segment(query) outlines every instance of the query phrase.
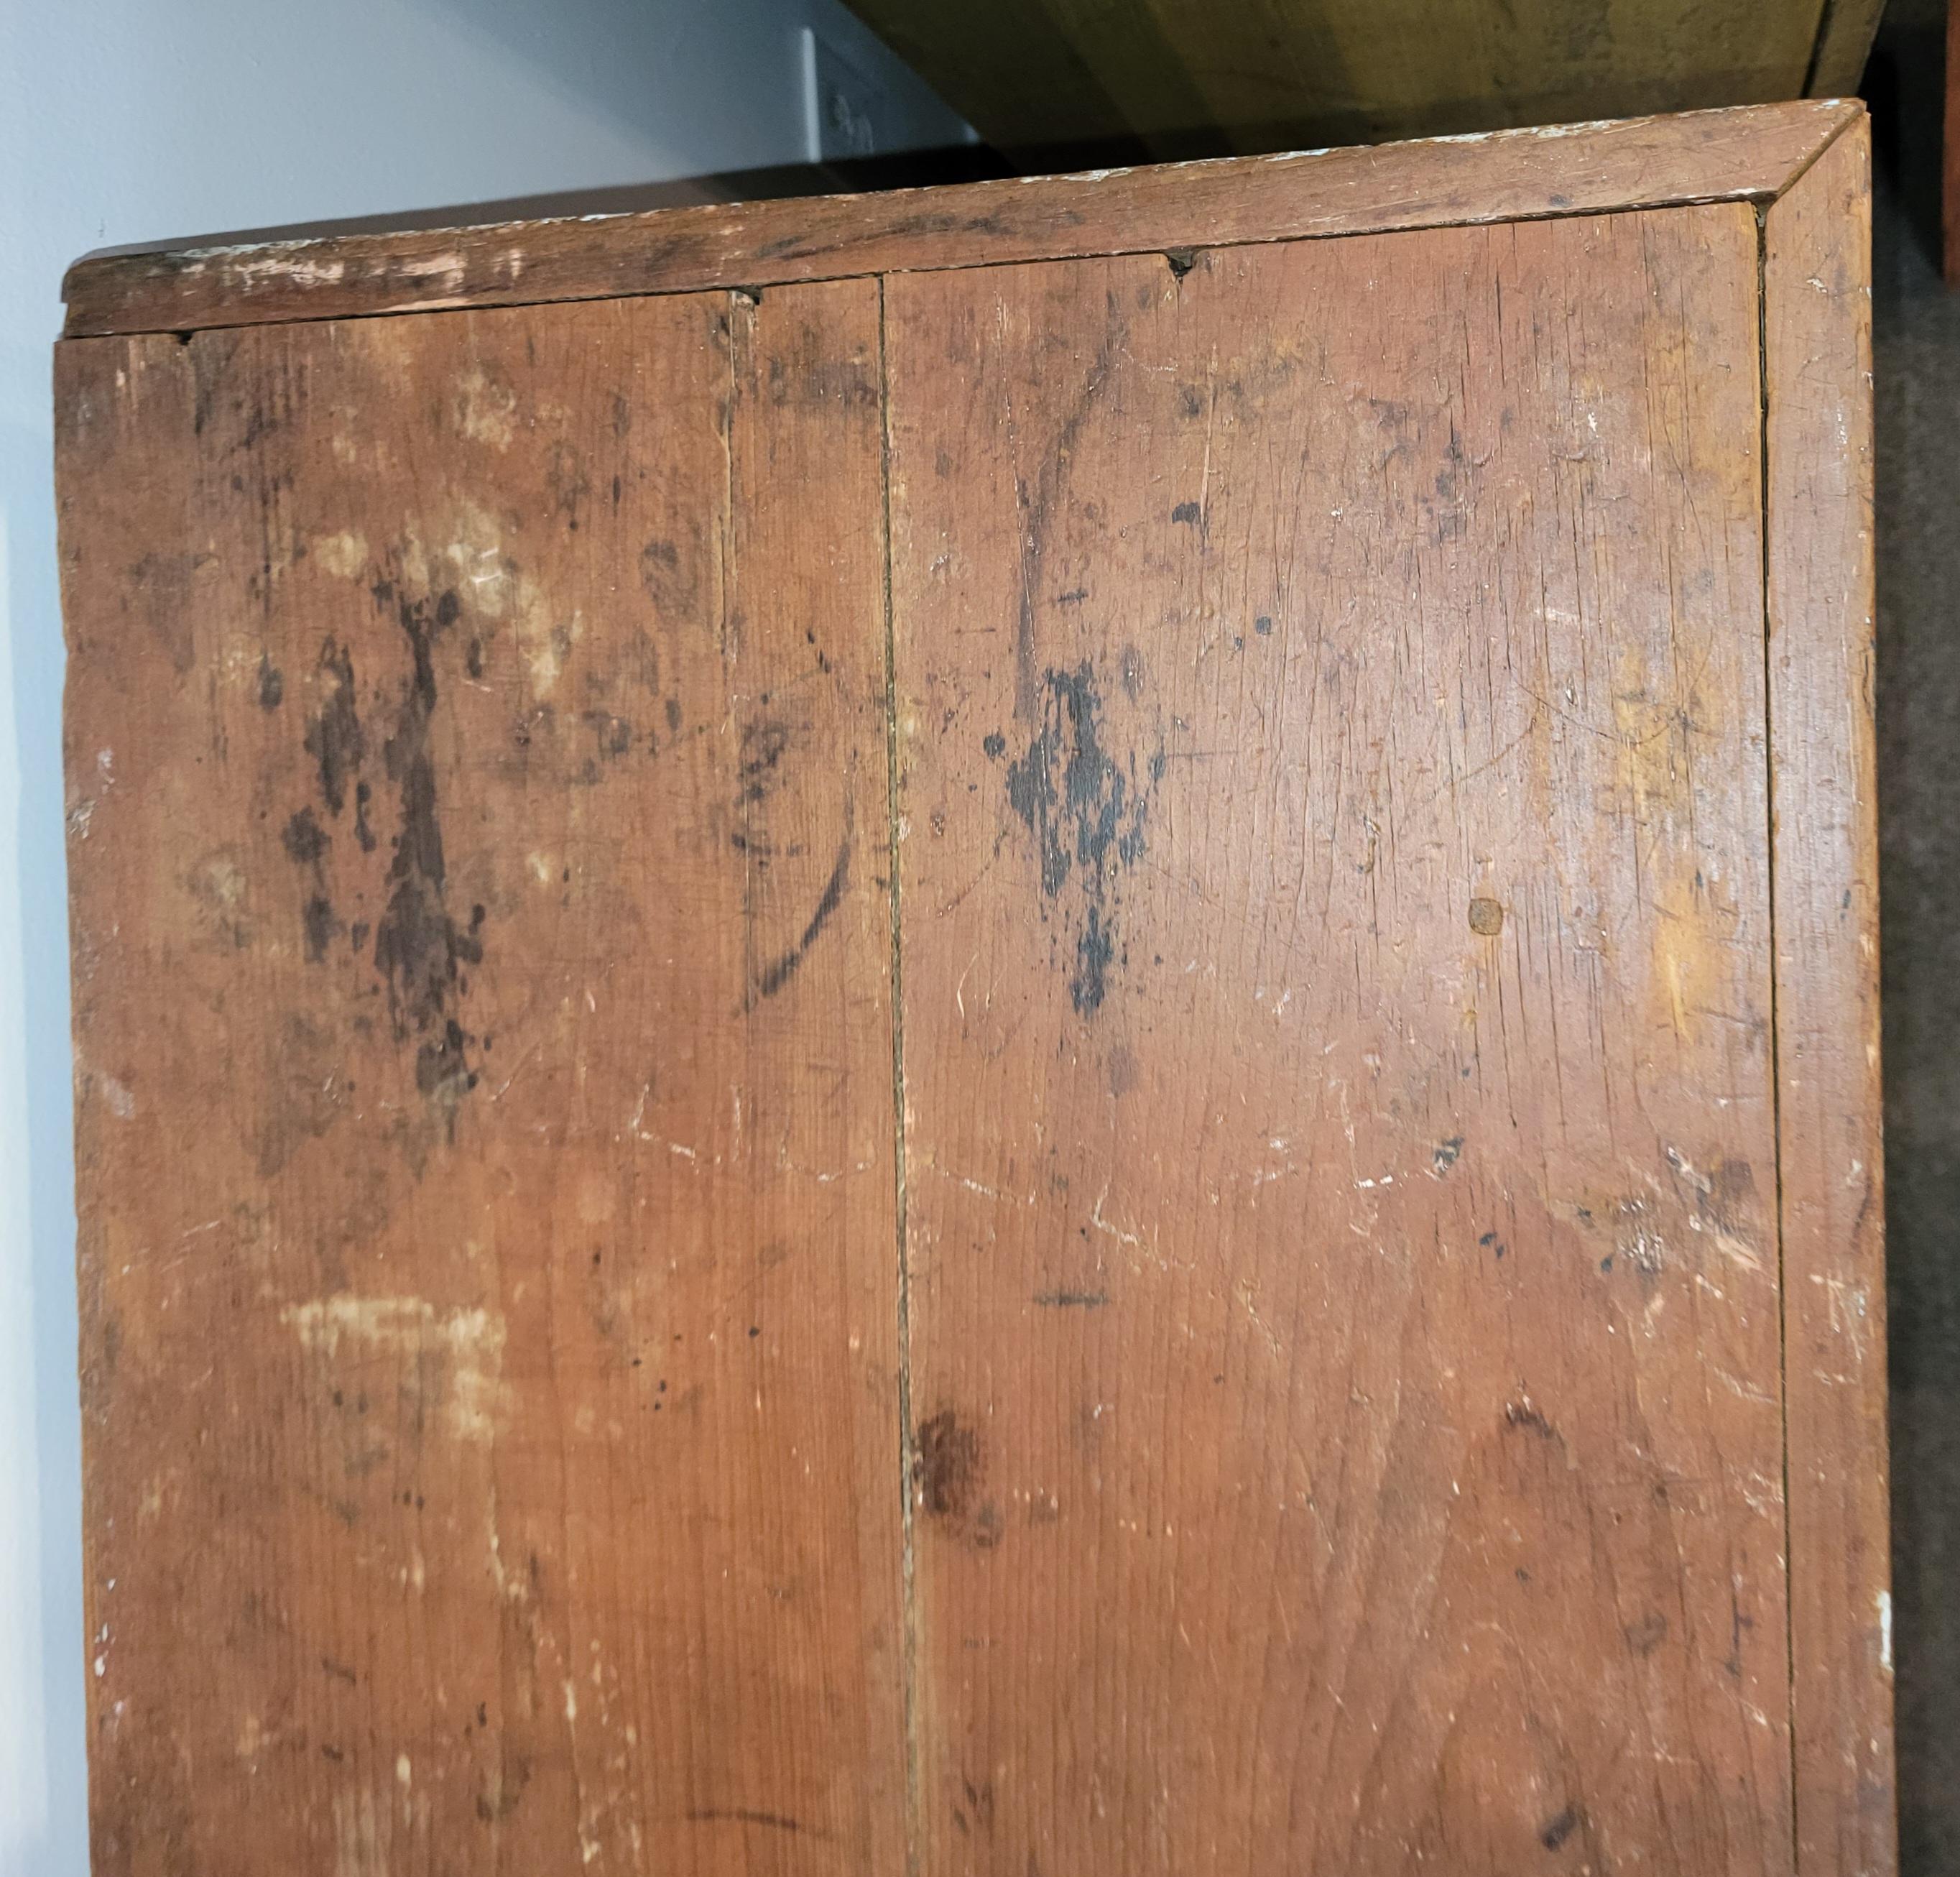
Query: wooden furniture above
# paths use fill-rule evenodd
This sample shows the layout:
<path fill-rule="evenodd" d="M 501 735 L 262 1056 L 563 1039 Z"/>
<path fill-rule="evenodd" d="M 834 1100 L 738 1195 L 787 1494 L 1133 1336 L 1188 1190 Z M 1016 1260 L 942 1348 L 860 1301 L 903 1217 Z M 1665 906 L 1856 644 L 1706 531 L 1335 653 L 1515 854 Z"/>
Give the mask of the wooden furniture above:
<path fill-rule="evenodd" d="M 847 199 L 91 259 L 75 269 L 56 359 L 73 924 L 94 1853 L 100 1876 L 486 1871 L 833 1877 L 1596 1872 L 1868 1877 L 1893 1867 L 1871 703 L 1867 134 L 1857 106 L 1805 103 L 1488 139 Z"/>
<path fill-rule="evenodd" d="M 1847 94 L 1857 90 L 1883 0 L 1551 0 L 1522 7 L 1505 0 L 998 0 L 984 5 L 937 5 L 930 0 L 848 0 L 848 4 L 990 141 L 1010 154 L 1129 142 L 1155 158 L 1265 151 Z"/>

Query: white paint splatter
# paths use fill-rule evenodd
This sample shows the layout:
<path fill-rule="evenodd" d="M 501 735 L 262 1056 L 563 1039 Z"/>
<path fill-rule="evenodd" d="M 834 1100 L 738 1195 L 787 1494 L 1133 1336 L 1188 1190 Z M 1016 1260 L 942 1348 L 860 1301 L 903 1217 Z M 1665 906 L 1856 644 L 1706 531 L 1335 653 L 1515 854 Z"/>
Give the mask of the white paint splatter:
<path fill-rule="evenodd" d="M 434 1351 L 446 1356 L 444 1411 L 450 1432 L 460 1440 L 486 1441 L 492 1436 L 502 1403 L 501 1361 L 507 1334 L 502 1316 L 482 1308 L 454 1308 L 442 1312 L 424 1299 L 395 1296 L 369 1297 L 342 1295 L 288 1306 L 280 1313 L 308 1351 L 334 1359 L 344 1339 L 374 1350 L 417 1357 Z"/>

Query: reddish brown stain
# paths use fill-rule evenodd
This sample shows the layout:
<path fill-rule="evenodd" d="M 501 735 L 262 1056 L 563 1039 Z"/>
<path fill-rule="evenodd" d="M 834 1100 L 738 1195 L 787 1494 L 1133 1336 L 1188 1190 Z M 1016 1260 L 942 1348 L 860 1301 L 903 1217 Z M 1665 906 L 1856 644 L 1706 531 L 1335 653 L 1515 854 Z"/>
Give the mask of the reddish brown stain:
<path fill-rule="evenodd" d="M 955 1520 L 964 1518 L 970 1509 L 982 1472 L 982 1451 L 978 1429 L 963 1425 L 950 1407 L 936 1414 L 918 1426 L 914 1440 L 913 1478 L 925 1512 L 935 1518 Z"/>

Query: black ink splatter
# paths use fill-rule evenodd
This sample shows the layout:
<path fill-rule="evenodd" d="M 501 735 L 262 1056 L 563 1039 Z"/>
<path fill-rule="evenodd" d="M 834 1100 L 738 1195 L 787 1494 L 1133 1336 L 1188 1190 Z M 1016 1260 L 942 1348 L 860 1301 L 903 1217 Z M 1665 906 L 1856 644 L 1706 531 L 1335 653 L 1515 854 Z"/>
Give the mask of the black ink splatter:
<path fill-rule="evenodd" d="M 1102 747 L 1102 703 L 1093 665 L 1086 661 L 1072 672 L 1050 668 L 1045 674 L 1043 718 L 1024 755 L 1007 767 L 1005 782 L 1009 804 L 1036 838 L 1042 894 L 1048 902 L 1059 903 L 1073 878 L 1076 883 L 1071 996 L 1078 1013 L 1091 1015 L 1103 1002 L 1110 969 L 1122 956 L 1115 931 L 1118 875 L 1142 857 L 1149 801 L 1165 766 L 1161 750 L 1150 760 L 1140 779 L 1134 756 L 1121 764 Z"/>
<path fill-rule="evenodd" d="M 472 1040 L 459 1021 L 463 964 L 481 962 L 482 909 L 475 909 L 466 929 L 450 916 L 445 902 L 447 872 L 430 731 L 438 696 L 433 652 L 437 639 L 455 621 L 460 607 L 453 590 L 435 599 L 399 598 L 385 582 L 377 590 L 377 600 L 393 600 L 412 657 L 412 672 L 383 756 L 387 773 L 399 789 L 401 826 L 390 870 L 390 899 L 374 934 L 374 959 L 387 986 L 390 1015 L 396 1040 L 417 1042 L 416 1081 L 421 1092 L 445 1108 L 453 1133 L 455 1103 L 476 1081 L 466 1060 Z"/>
<path fill-rule="evenodd" d="M 349 652 L 330 638 L 323 643 L 318 668 L 326 695 L 320 711 L 306 733 L 304 746 L 317 760 L 322 796 L 330 813 L 338 817 L 345 807 L 348 784 L 366 756 L 366 741 L 356 706 L 356 687 Z"/>

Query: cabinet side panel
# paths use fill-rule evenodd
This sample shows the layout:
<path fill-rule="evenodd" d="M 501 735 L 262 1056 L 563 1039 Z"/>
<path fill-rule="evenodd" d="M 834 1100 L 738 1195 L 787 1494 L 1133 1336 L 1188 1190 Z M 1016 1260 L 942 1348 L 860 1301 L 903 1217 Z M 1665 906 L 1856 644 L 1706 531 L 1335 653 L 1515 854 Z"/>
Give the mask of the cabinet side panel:
<path fill-rule="evenodd" d="M 1757 224 L 1748 209 L 1712 207 L 1282 247 L 1013 269 L 888 283 L 922 1831 L 928 1869 L 992 1873 L 1567 1872 L 1785 1873 L 1791 1869 L 1763 667 Z"/>
<path fill-rule="evenodd" d="M 1800 1867 L 1821 1877 L 1889 1872 L 1895 1863 L 1892 1703 L 1874 722 L 1868 132 L 1862 123 L 1843 135 L 1768 215 L 1764 230 L 1771 720 L 1773 744 L 1778 1069 L 1790 1452 L 1790 1559 Z"/>
<path fill-rule="evenodd" d="M 94 1852 L 97 1871 L 895 1872 L 904 1868 L 896 1329 L 882 511 L 876 288 L 853 285 L 645 301 L 65 345 L 58 355 L 73 904 Z"/>

